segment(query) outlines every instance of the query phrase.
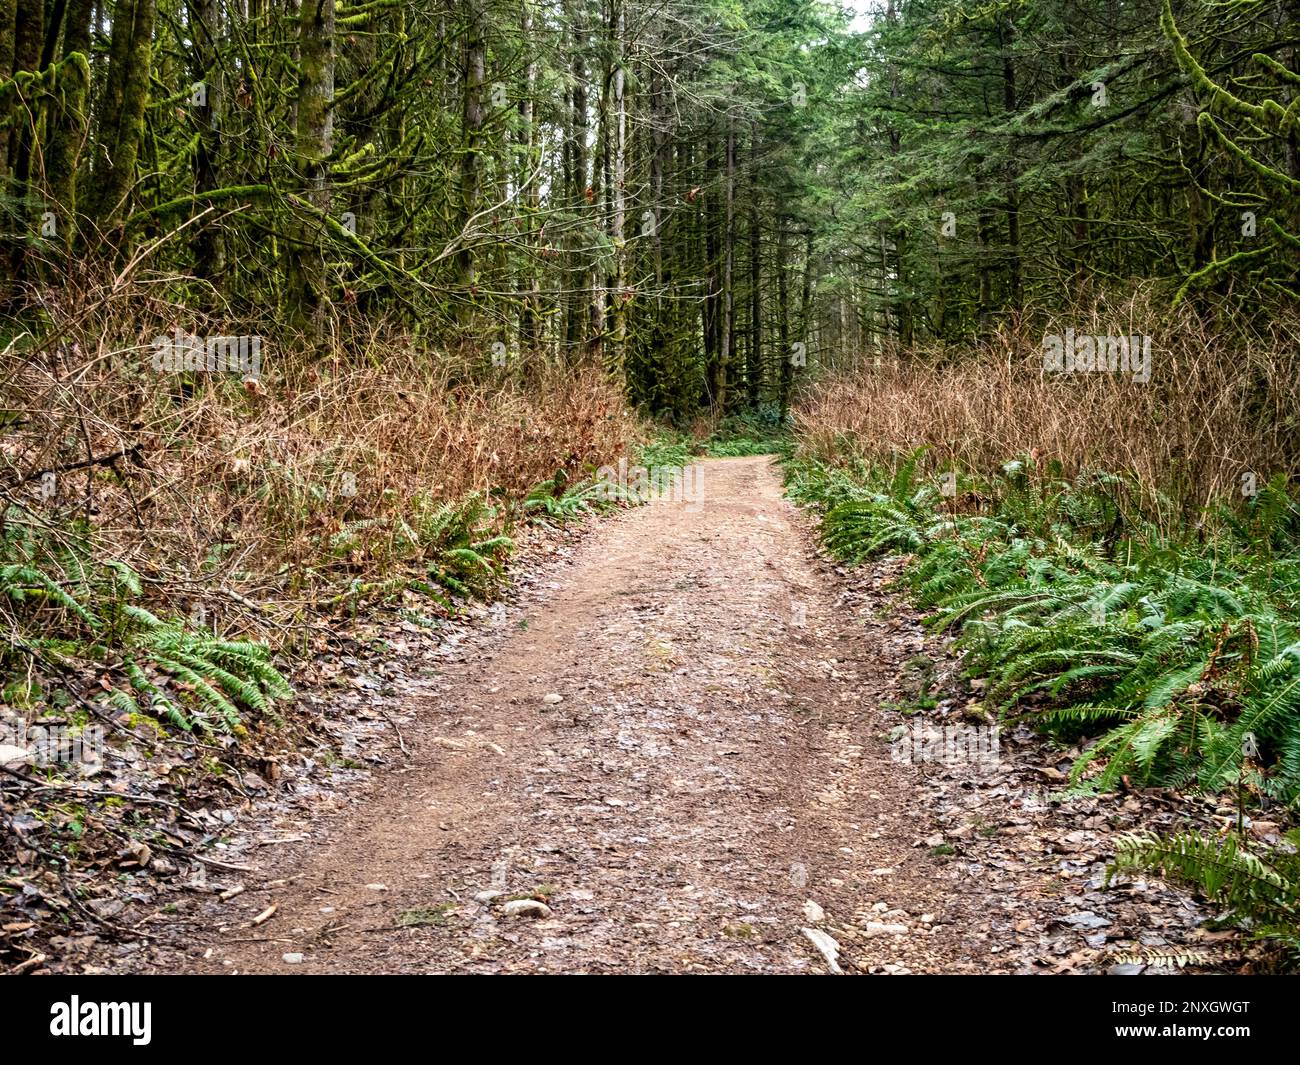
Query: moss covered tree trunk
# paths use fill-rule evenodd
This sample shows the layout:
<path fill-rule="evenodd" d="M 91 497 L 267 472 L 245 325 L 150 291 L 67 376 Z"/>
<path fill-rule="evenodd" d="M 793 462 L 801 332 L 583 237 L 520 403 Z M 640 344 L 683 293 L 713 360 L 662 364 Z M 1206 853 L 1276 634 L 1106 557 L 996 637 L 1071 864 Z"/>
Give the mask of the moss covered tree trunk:
<path fill-rule="evenodd" d="M 144 118 L 151 78 L 152 36 L 155 14 L 155 0 L 119 0 L 113 11 L 111 41 L 106 85 L 99 113 L 101 117 L 91 195 L 83 198 L 91 203 L 93 219 L 102 230 L 109 229 L 122 218 L 135 180 L 137 163 L 144 130 Z"/>
<path fill-rule="evenodd" d="M 461 243 L 455 255 L 456 319 L 463 328 L 472 323 L 477 292 L 475 255 L 468 230 L 479 207 L 483 177 L 481 158 L 485 117 L 484 90 L 486 78 L 486 48 L 487 18 L 484 0 L 465 0 L 465 24 L 461 147 L 459 182 L 458 224 L 461 232 Z"/>
<path fill-rule="evenodd" d="M 191 91 L 190 105 L 198 128 L 198 142 L 193 158 L 194 186 L 196 193 L 210 192 L 221 186 L 221 124 L 224 96 L 224 75 L 219 59 L 219 44 L 222 34 L 222 12 L 220 0 L 190 0 L 189 11 L 194 43 L 192 76 L 198 89 Z M 223 271 L 224 251 L 220 227 L 206 224 L 195 237 L 195 271 L 200 276 L 218 285 Z"/>
<path fill-rule="evenodd" d="M 581 3 L 571 0 L 568 16 L 573 35 L 572 87 L 567 148 L 568 201 L 576 216 L 582 217 L 587 214 L 589 187 L 588 180 L 588 100 L 585 50 L 587 46 L 586 17 Z M 566 239 L 568 246 L 565 303 L 565 357 L 572 361 L 579 357 L 588 317 L 584 292 L 588 270 L 587 257 L 582 247 L 584 226 L 572 227 Z"/>
<path fill-rule="evenodd" d="M 610 231 L 614 252 L 615 268 L 612 301 L 611 347 L 609 353 L 612 368 L 621 374 L 626 361 L 627 309 L 631 294 L 628 290 L 626 237 L 627 125 L 626 77 L 623 52 L 626 33 L 624 4 L 619 0 L 611 0 L 611 44 L 615 57 L 612 74 L 611 187 L 611 208 Z"/>
<path fill-rule="evenodd" d="M 14 70 L 14 62 L 16 39 L 16 18 L 18 6 L 17 0 L 0 0 L 0 79 L 10 77 Z M 7 96 L 0 105 L 0 190 L 7 185 L 9 175 L 8 156 L 11 133 L 11 129 L 7 120 L 13 109 L 14 101 Z"/>
<path fill-rule="evenodd" d="M 61 70 L 49 118 L 48 146 L 44 154 L 48 200 L 64 223 L 59 235 L 64 250 L 73 249 L 80 228 L 76 195 L 77 170 L 88 127 L 90 29 L 94 0 L 71 0 L 67 10 L 63 39 Z"/>
<path fill-rule="evenodd" d="M 39 83 L 27 81 L 25 85 L 13 86 L 6 96 L 8 102 L 7 113 L 1 117 L 8 127 L 8 137 L 3 165 L 7 178 L 7 191 L 17 203 L 13 209 L 13 226 L 7 237 L 7 253 L 12 279 L 20 282 L 26 274 L 29 239 L 39 225 L 43 205 L 28 201 L 29 164 L 38 111 Z M 17 0 L 10 40 L 12 48 L 11 75 L 17 76 L 23 73 L 34 74 L 40 66 L 45 11 L 43 0 Z"/>
<path fill-rule="evenodd" d="M 335 61 L 335 0 L 303 0 L 298 26 L 299 75 L 295 129 L 295 160 L 307 210 L 300 209 L 292 240 L 288 246 L 287 295 L 291 323 L 312 338 L 318 337 L 329 298 L 326 287 L 324 248 L 325 226 L 322 216 L 330 211 L 329 164 L 333 135 L 333 104 Z"/>
<path fill-rule="evenodd" d="M 44 32 L 45 0 L 17 0 L 13 42 L 12 73 L 37 72 L 40 68 Z M 19 186 L 16 190 L 20 196 L 25 192 L 25 160 L 28 156 L 35 117 L 36 101 L 32 95 L 19 92 L 14 103 L 13 129 L 8 146 L 8 167 Z"/>
<path fill-rule="evenodd" d="M 543 310 L 540 278 L 535 258 L 537 242 L 533 238 L 532 229 L 540 215 L 542 178 L 536 172 L 542 163 L 540 138 L 537 127 L 535 97 L 540 66 L 535 57 L 528 62 L 525 74 L 525 92 L 518 105 L 524 138 L 524 146 L 519 165 L 519 180 L 530 249 L 532 254 L 526 266 L 522 287 L 524 291 L 520 313 L 520 346 L 534 362 L 541 349 L 541 326 Z M 531 13 L 526 7 L 521 9 L 520 22 L 521 37 L 527 46 L 531 44 Z"/>
<path fill-rule="evenodd" d="M 762 383 L 762 271 L 761 242 L 762 224 L 758 206 L 755 202 L 750 210 L 749 225 L 750 278 L 750 331 L 746 362 L 747 403 L 750 408 L 758 408 Z M 756 142 L 750 152 L 757 159 L 758 147 Z"/>
<path fill-rule="evenodd" d="M 787 223 L 783 216 L 777 219 L 777 251 L 775 268 L 777 284 L 777 322 L 779 366 L 778 391 L 778 401 L 782 417 L 788 413 L 793 380 L 794 354 L 791 344 L 788 278 L 789 262 L 789 247 Z"/>

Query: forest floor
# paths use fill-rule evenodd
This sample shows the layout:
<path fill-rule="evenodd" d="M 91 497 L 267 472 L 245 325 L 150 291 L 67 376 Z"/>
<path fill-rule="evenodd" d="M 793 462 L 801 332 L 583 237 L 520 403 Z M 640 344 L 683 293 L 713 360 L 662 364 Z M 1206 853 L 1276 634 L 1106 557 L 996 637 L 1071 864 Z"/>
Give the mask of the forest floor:
<path fill-rule="evenodd" d="M 1004 734 L 996 764 L 908 764 L 891 758 L 890 731 L 904 721 L 907 667 L 929 651 L 942 675 L 943 647 L 887 589 L 889 568 L 840 571 L 819 557 L 807 518 L 785 499 L 772 458 L 709 459 L 699 503 L 655 502 L 594 522 L 573 546 L 536 565 L 508 604 L 405 681 L 360 743 L 389 745 L 333 794 L 312 786 L 260 799 L 241 814 L 198 892 L 192 883 L 148 922 L 153 942 L 98 971 L 372 973 L 477 972 L 1158 972 L 1127 955 L 1215 951 L 1228 933 L 1206 932 L 1194 903 L 1154 881 L 1101 887 L 1108 840 L 1118 831 L 1169 825 L 1175 815 L 1154 797 L 1126 795 L 1063 801 L 1054 795 L 1071 752 L 1049 752 L 1027 733 Z"/>

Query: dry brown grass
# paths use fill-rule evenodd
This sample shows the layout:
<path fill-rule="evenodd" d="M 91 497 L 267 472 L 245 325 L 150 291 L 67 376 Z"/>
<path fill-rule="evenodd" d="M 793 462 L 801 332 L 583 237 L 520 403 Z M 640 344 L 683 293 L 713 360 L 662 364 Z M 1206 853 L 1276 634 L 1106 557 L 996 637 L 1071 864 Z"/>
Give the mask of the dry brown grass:
<path fill-rule="evenodd" d="M 1058 459 L 1068 477 L 1090 468 L 1133 475 L 1142 485 L 1165 492 L 1190 512 L 1217 497 L 1237 495 L 1243 472 L 1255 472 L 1260 484 L 1272 473 L 1300 473 L 1300 389 L 1294 373 L 1300 318 L 1273 322 L 1270 333 L 1251 342 L 1225 340 L 1188 310 L 1170 313 L 1134 299 L 1120 305 L 1099 304 L 1087 311 L 1059 317 L 1047 326 L 1009 325 L 979 347 L 958 354 L 940 349 L 862 357 L 855 366 L 821 380 L 805 393 L 794 415 L 802 453 L 826 460 L 853 458 L 889 462 L 924 445 L 929 462 L 986 473 L 1017 455 L 1031 455 L 1043 463 Z M 1146 334 L 1152 337 L 1152 380 L 1142 385 L 1125 373 L 1044 373 L 1042 344 L 1045 333 L 1063 334 L 1068 326 L 1080 334 Z"/>
<path fill-rule="evenodd" d="M 158 593 L 183 605 L 186 588 L 222 587 L 262 600 L 313 602 L 350 582 L 388 577 L 406 560 L 395 555 L 393 530 L 417 508 L 479 492 L 501 505 L 563 469 L 571 480 L 622 453 L 639 430 L 616 383 L 596 367 L 496 369 L 479 353 L 434 351 L 382 326 L 329 352 L 265 340 L 260 381 L 252 385 L 233 373 L 160 373 L 152 369 L 150 340 L 176 326 L 205 336 L 259 332 L 215 320 L 201 320 L 153 296 L 156 287 L 133 285 L 44 294 L 50 327 L 38 338 L 14 336 L 0 357 L 0 403 L 9 421 L 0 453 L 0 490 L 34 523 L 62 527 L 73 517 L 87 521 L 105 551 L 157 580 Z M 359 546 L 339 558 L 335 536 L 344 528 L 364 530 Z M 38 473 L 57 469 L 54 496 L 42 499 Z M 70 468 L 118 452 L 125 457 Z"/>

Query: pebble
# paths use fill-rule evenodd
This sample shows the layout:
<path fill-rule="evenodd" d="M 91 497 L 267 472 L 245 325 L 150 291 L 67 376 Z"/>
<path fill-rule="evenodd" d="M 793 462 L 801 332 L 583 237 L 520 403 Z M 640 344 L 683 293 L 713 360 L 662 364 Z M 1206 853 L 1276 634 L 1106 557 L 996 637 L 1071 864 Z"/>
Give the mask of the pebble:
<path fill-rule="evenodd" d="M 810 899 L 805 901 L 803 911 L 805 918 L 809 923 L 818 924 L 825 921 L 825 912 L 822 906 Z"/>
<path fill-rule="evenodd" d="M 562 702 L 562 696 L 557 693 L 549 693 L 543 697 L 543 703 L 550 705 L 554 705 Z"/>
<path fill-rule="evenodd" d="M 823 957 L 832 973 L 839 974 L 843 971 L 838 963 L 840 947 L 837 941 L 824 931 L 805 927 L 800 929 Z"/>
<path fill-rule="evenodd" d="M 513 900 L 504 904 L 501 911 L 506 917 L 526 917 L 545 918 L 550 917 L 552 912 L 550 907 L 538 901 L 530 899 Z"/>
<path fill-rule="evenodd" d="M 285 953 L 283 956 L 283 961 L 288 964 L 301 964 L 304 960 L 304 954 L 300 953 Z"/>

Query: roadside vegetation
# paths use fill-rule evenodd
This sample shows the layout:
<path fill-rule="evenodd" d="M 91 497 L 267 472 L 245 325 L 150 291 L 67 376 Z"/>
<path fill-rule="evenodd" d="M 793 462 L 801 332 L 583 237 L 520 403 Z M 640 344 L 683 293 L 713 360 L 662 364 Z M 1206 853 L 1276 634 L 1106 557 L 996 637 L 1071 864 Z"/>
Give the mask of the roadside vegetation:
<path fill-rule="evenodd" d="M 964 671 L 981 682 L 984 708 L 1004 722 L 1026 721 L 1062 747 L 1085 743 L 1067 786 L 1074 794 L 1150 788 L 1232 794 L 1247 817 L 1266 806 L 1290 818 L 1300 804 L 1300 509 L 1293 487 L 1297 454 L 1289 445 L 1297 411 L 1285 345 L 1251 344 L 1236 362 L 1210 345 L 1166 356 L 1164 381 L 1141 385 L 1104 378 L 1063 383 L 1043 379 L 1026 338 L 1007 332 L 955 363 L 874 361 L 814 388 L 796 412 L 795 449 L 787 465 L 788 493 L 819 511 L 826 549 L 851 564 L 899 555 L 909 560 L 901 584 L 938 630 L 954 634 Z M 1152 869 L 1195 884 L 1264 934 L 1296 946 L 1294 833 L 1271 853 L 1238 837 L 1219 842 L 1189 834 L 1127 841 L 1116 870 Z M 1263 380 L 1278 417 L 1260 420 L 1252 403 Z"/>

